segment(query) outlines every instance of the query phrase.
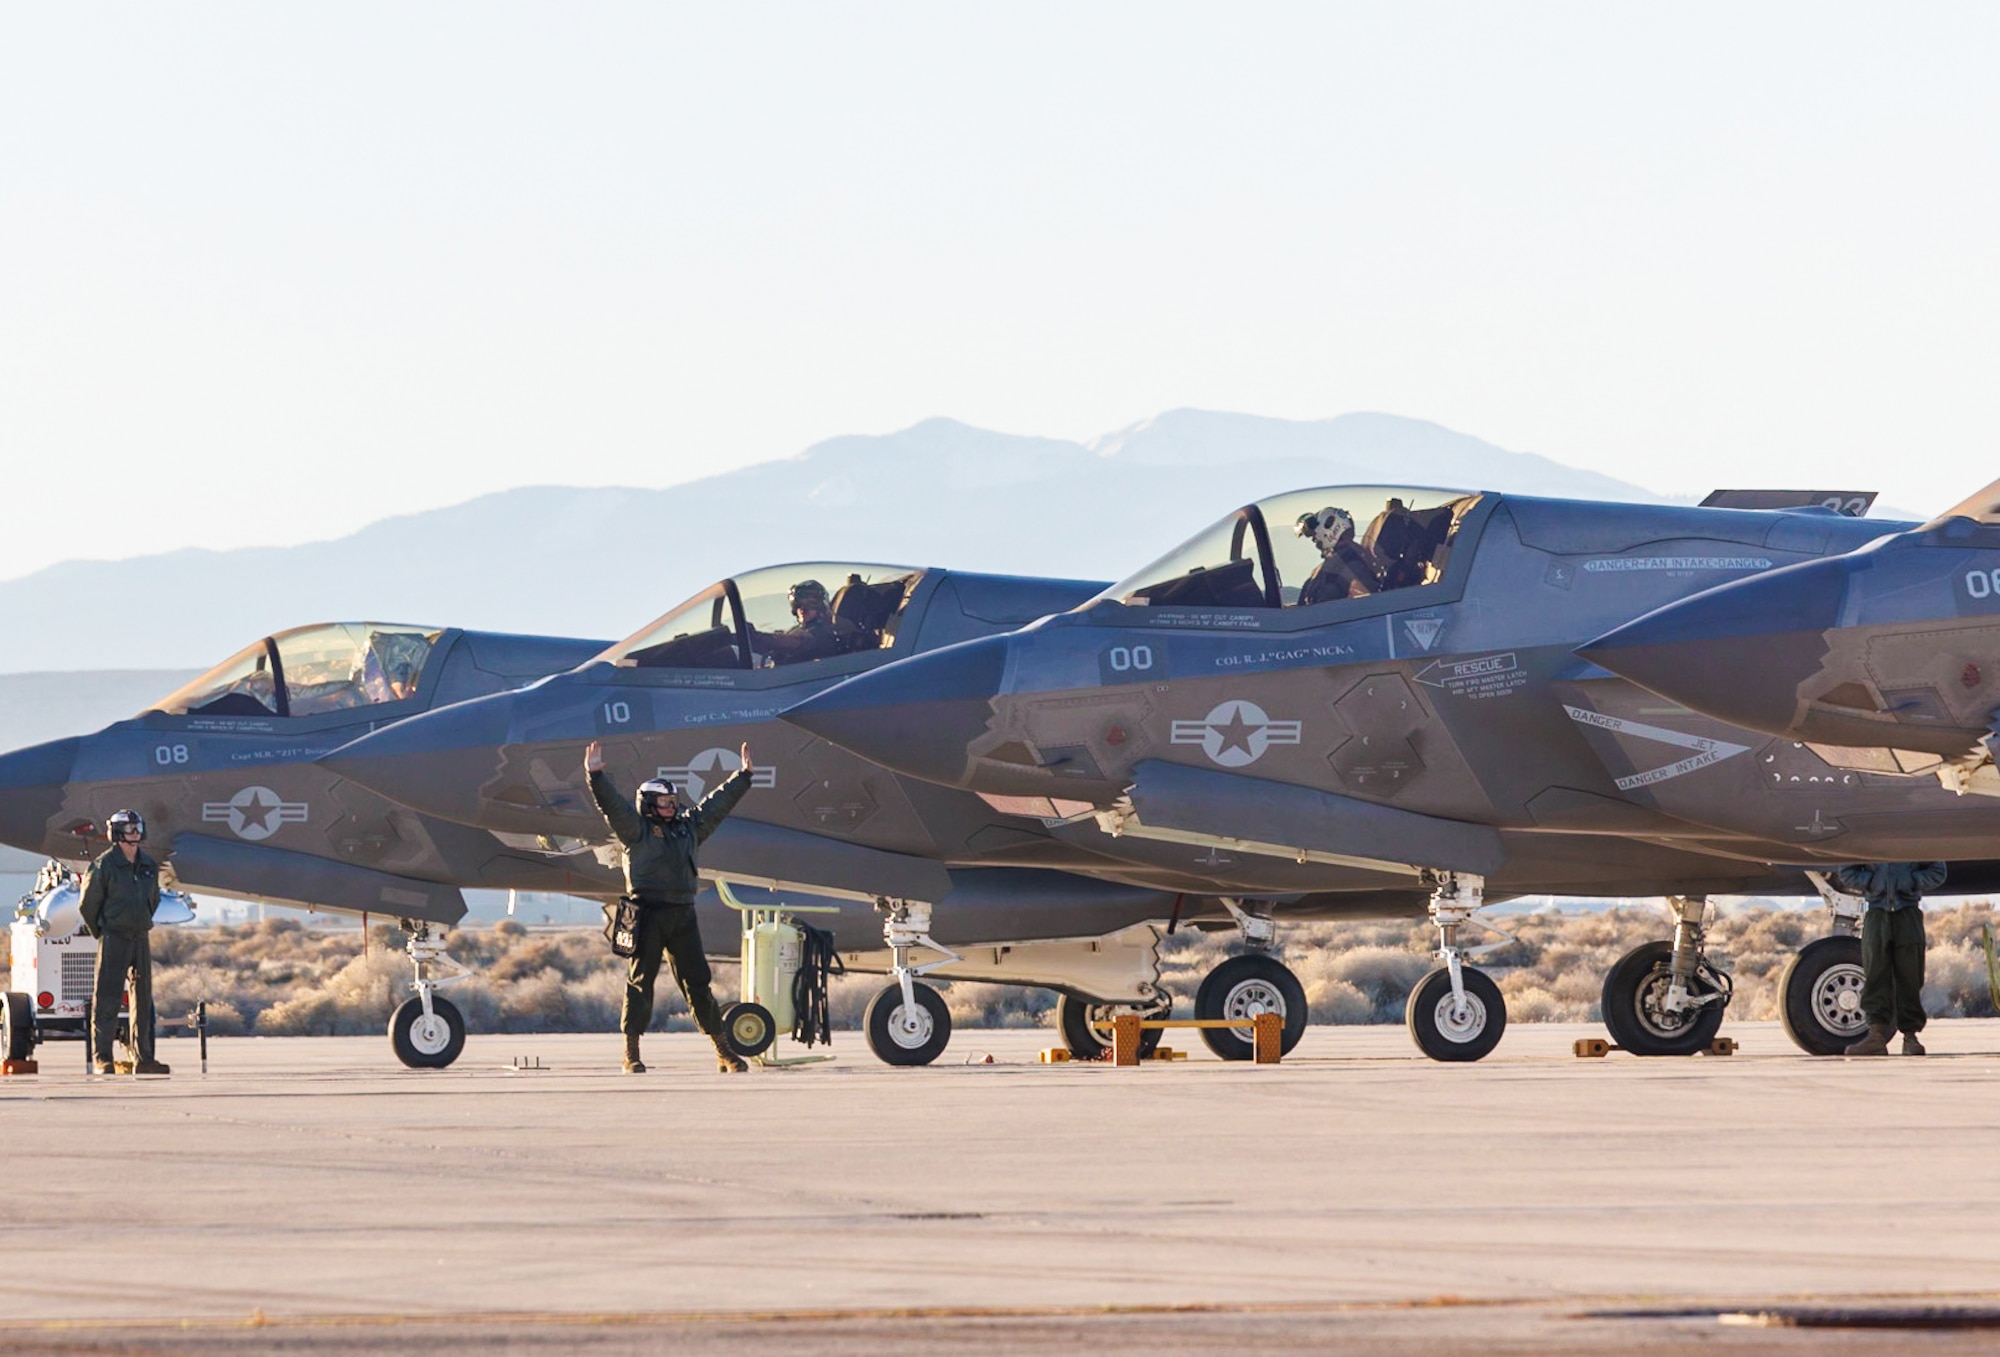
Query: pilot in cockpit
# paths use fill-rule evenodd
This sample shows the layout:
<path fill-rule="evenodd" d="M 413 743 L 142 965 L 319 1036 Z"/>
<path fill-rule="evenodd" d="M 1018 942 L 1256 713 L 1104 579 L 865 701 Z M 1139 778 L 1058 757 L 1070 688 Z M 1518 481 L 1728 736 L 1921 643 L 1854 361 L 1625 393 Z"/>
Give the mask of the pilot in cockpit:
<path fill-rule="evenodd" d="M 832 616 L 827 591 L 819 581 L 809 579 L 794 584 L 788 592 L 788 601 L 797 625 L 783 632 L 758 634 L 756 642 L 769 664 L 786 665 L 815 660 L 843 653 L 848 647 L 849 638 Z"/>
<path fill-rule="evenodd" d="M 1380 591 L 1382 574 L 1369 550 L 1354 539 L 1354 518 L 1344 509 L 1331 506 L 1301 515 L 1294 527 L 1295 534 L 1310 541 L 1320 552 L 1323 558 L 1302 587 L 1297 601 L 1301 606 L 1340 599 L 1364 597 Z"/>
<path fill-rule="evenodd" d="M 426 639 L 397 633 L 376 631 L 371 632 L 357 668 L 354 684 L 367 703 L 397 702 L 414 694 L 418 676 L 430 647 Z"/>

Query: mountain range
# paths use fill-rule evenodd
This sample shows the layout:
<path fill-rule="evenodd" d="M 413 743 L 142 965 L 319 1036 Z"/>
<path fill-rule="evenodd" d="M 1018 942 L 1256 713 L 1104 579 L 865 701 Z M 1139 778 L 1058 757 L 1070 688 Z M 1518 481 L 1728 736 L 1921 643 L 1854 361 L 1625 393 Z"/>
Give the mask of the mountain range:
<path fill-rule="evenodd" d="M 1437 486 L 1651 502 L 1661 498 L 1635 485 L 1494 445 L 1425 421 L 1365 412 L 1309 422 L 1178 409 L 1085 442 L 996 433 L 938 417 L 893 434 L 836 436 L 794 456 L 663 489 L 528 487 L 487 494 L 452 507 L 386 518 L 339 540 L 224 551 L 190 549 L 120 561 L 70 561 L 0 585 L 0 672 L 205 669 L 266 632 L 323 620 L 363 619 L 618 639 L 719 577 L 795 560 L 855 560 L 1110 580 L 1131 572 L 1244 501 L 1316 484 Z M 137 610 L 129 625 L 105 626 L 104 599 L 131 599 Z M 277 493 L 309 496 L 310 482 Z"/>

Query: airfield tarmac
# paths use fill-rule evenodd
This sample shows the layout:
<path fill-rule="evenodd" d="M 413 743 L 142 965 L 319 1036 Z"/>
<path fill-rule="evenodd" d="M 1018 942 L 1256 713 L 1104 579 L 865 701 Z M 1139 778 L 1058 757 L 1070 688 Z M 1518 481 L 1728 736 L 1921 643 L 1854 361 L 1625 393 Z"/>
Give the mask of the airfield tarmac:
<path fill-rule="evenodd" d="M 719 1077 L 699 1037 L 648 1037 L 649 1074 L 620 1075 L 615 1036 L 475 1036 L 451 1071 L 403 1071 L 380 1038 L 217 1039 L 205 1079 L 188 1040 L 162 1041 L 170 1080 L 89 1079 L 74 1045 L 44 1045 L 41 1075 L 0 1081 L 0 1123 L 10 1150 L 0 1334 L 8 1353 L 716 1352 L 1183 1351 L 1523 1352 L 1990 1352 L 2000 1329 L 1757 1328 L 1718 1315 L 1940 1308 L 1961 1320 L 2000 1310 L 1999 1020 L 1933 1024 L 1930 1060 L 1810 1060 L 1772 1024 L 1729 1024 L 1744 1049 L 1732 1058 L 1576 1060 L 1568 1046 L 1595 1025 L 1518 1025 L 1485 1063 L 1444 1067 L 1418 1058 L 1401 1028 L 1314 1028 L 1282 1067 L 1261 1068 L 1196 1058 L 1135 1069 L 1034 1063 L 1046 1031 L 960 1031 L 939 1066 L 890 1070 L 843 1032 L 836 1064 Z"/>

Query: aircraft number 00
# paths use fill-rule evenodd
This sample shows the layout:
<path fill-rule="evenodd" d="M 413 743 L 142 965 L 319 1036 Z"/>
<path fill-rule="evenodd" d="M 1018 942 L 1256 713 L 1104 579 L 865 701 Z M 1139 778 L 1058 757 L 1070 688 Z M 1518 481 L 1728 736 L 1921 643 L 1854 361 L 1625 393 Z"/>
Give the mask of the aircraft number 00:
<path fill-rule="evenodd" d="M 2000 567 L 1987 570 L 1977 570 L 1968 572 L 1963 579 L 1968 595 L 1975 599 L 1985 599 L 1991 597 L 2000 597 Z"/>
<path fill-rule="evenodd" d="M 154 752 L 155 763 L 161 766 L 187 764 L 190 756 L 188 746 L 183 744 L 157 746 Z"/>
<path fill-rule="evenodd" d="M 1107 658 L 1111 669 L 1116 672 L 1144 671 L 1152 669 L 1154 662 L 1153 650 L 1147 645 L 1137 645 L 1130 647 L 1118 646 L 1110 648 Z"/>
<path fill-rule="evenodd" d="M 628 724 L 631 719 L 631 711 L 628 703 L 622 700 L 604 703 L 603 708 L 604 719 L 610 724 Z"/>

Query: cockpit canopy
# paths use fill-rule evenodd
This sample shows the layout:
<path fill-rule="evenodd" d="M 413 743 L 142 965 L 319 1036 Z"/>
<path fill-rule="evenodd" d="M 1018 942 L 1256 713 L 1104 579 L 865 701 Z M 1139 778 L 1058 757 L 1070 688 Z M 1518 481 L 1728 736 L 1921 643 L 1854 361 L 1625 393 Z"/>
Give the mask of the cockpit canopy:
<path fill-rule="evenodd" d="M 1247 505 L 1094 599 L 1138 606 L 1251 609 L 1304 606 L 1434 584 L 1442 577 L 1461 524 L 1482 496 L 1465 491 L 1383 487 L 1330 487 L 1289 492 Z"/>
<path fill-rule="evenodd" d="M 907 566 L 816 562 L 771 567 L 720 581 L 599 657 L 625 667 L 706 670 L 768 668 L 819 661 L 841 655 L 893 647 L 903 612 L 926 572 Z M 827 603 L 821 616 L 806 605 L 816 595 L 809 585 L 818 584 Z"/>
<path fill-rule="evenodd" d="M 154 709 L 171 715 L 246 717 L 302 717 L 414 698 L 423 671 L 443 629 L 366 622 L 329 624 L 292 629 L 260 640 L 163 699 Z"/>

